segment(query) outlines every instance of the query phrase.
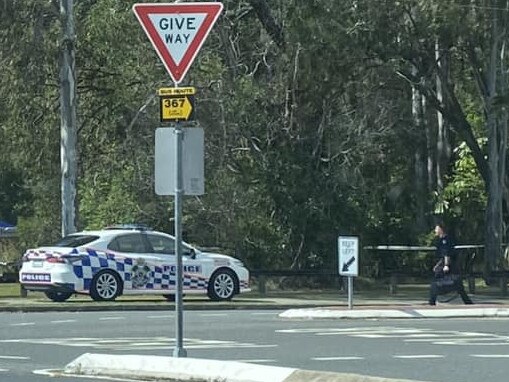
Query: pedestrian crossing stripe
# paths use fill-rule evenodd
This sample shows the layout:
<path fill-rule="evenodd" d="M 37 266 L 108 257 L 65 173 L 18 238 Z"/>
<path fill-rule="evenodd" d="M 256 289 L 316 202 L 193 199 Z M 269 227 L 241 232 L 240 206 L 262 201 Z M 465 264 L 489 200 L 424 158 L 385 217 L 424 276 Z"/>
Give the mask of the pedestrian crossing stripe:
<path fill-rule="evenodd" d="M 280 333 L 297 334 L 313 334 L 317 336 L 325 336 L 338 335 L 370 339 L 400 339 L 406 342 L 420 342 L 438 345 L 477 346 L 493 345 L 491 346 L 509 345 L 509 336 L 502 336 L 494 334 L 478 332 L 467 332 L 447 330 L 438 330 L 426 328 L 409 328 L 387 327 L 358 327 L 356 328 L 319 328 L 285 329 L 275 331 Z"/>
<path fill-rule="evenodd" d="M 53 345 L 77 347 L 89 347 L 97 349 L 119 350 L 153 350 L 173 348 L 176 342 L 174 338 L 166 337 L 138 337 L 116 338 L 81 338 L 63 338 L 57 339 L 51 338 L 0 340 L 0 343 L 25 343 L 37 345 Z M 189 349 L 230 348 L 261 348 L 278 347 L 274 344 L 257 344 L 244 342 L 217 340 L 206 340 L 190 338 L 184 338 L 184 346 Z"/>

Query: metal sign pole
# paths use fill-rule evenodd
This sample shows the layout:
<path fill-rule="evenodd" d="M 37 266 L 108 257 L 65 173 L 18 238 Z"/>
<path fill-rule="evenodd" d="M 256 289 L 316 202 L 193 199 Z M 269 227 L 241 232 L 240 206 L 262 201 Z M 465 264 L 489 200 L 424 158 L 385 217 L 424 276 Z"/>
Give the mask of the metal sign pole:
<path fill-rule="evenodd" d="M 175 239 L 176 271 L 176 297 L 175 301 L 176 325 L 176 343 L 173 355 L 175 357 L 186 357 L 187 353 L 183 346 L 183 305 L 182 301 L 183 295 L 182 291 L 183 287 L 182 246 L 182 226 L 181 222 L 182 210 L 183 182 L 182 165 L 182 149 L 183 131 L 178 121 L 175 125 L 176 169 L 175 173 L 176 178 L 175 187 Z"/>
<path fill-rule="evenodd" d="M 348 305 L 349 309 L 352 309 L 353 307 L 353 278 L 352 276 L 348 276 Z"/>
<path fill-rule="evenodd" d="M 133 4 L 133 10 L 175 84 L 175 89 L 168 90 L 170 96 L 178 96 L 161 99 L 161 121 L 176 119 L 175 133 L 176 145 L 175 198 L 175 228 L 176 284 L 175 298 L 176 320 L 176 346 L 174 350 L 174 357 L 187 357 L 186 352 L 183 348 L 183 313 L 182 294 L 183 284 L 182 249 L 182 230 L 181 225 L 182 205 L 184 190 L 182 157 L 183 131 L 178 121 L 186 121 L 190 119 L 193 109 L 193 103 L 190 96 L 194 95 L 194 88 L 188 88 L 182 92 L 177 89 L 188 70 L 198 51 L 223 9 L 223 4 L 219 2 L 207 2 L 209 3 L 169 4 Z M 175 35 L 191 36 L 191 32 L 193 37 L 183 44 L 167 44 L 164 40 Z M 178 17 L 181 22 L 167 24 L 165 33 L 161 34 L 158 25 L 162 19 L 171 20 Z M 194 192 L 200 192 L 202 187 L 194 187 Z M 159 95 L 162 96 L 165 91 L 160 90 Z M 158 181 L 156 181 L 156 193 L 158 190 Z M 186 190 L 186 194 L 193 195 Z M 177 60 L 176 57 L 184 58 Z M 178 115 L 173 114 L 176 110 Z M 178 66 L 174 64 L 180 62 Z"/>

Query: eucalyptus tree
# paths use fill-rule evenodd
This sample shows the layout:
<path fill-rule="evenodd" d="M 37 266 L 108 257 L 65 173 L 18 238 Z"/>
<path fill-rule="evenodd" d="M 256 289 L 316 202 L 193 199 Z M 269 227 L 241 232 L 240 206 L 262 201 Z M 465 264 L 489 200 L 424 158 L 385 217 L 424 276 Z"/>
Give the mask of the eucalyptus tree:
<path fill-rule="evenodd" d="M 502 200 L 507 184 L 507 175 L 505 170 L 507 137 L 507 119 L 506 102 L 507 86 L 505 63 L 507 57 L 505 46 L 507 41 L 507 1 L 472 1 L 461 3 L 454 1 L 416 1 L 392 2 L 392 27 L 386 29 L 385 43 L 380 45 L 373 43 L 370 50 L 380 59 L 393 62 L 395 72 L 405 79 L 424 96 L 428 105 L 440 112 L 460 140 L 466 142 L 479 173 L 484 182 L 487 195 L 485 222 L 486 266 L 487 271 L 498 266 L 503 233 L 502 226 L 503 207 Z M 375 18 L 381 9 L 366 1 L 353 1 L 365 11 L 358 13 L 359 21 L 369 26 L 365 39 L 375 42 L 380 40 L 369 33 L 386 27 L 386 21 Z M 479 117 L 483 119 L 482 129 L 475 129 Z M 486 148 L 482 144 L 482 137 L 487 137 Z M 440 81 L 437 87 L 436 78 Z"/>
<path fill-rule="evenodd" d="M 0 60 L 2 64 L 2 74 L 0 78 L 3 112 L 1 121 L 2 135 L 2 155 L 7 163 L 21 175 L 26 195 L 32 195 L 20 199 L 11 208 L 24 217 L 17 222 L 22 233 L 25 229 L 30 232 L 31 240 L 40 241 L 58 235 L 58 224 L 48 224 L 60 221 L 58 210 L 59 139 L 58 128 L 58 77 L 57 48 L 56 43 L 59 39 L 58 18 L 58 6 L 52 1 L 30 0 L 26 1 L 1 1 L 0 6 Z"/>
<path fill-rule="evenodd" d="M 412 201 L 411 195 L 401 191 L 410 178 L 404 158 L 413 153 L 412 147 L 401 142 L 401 137 L 411 138 L 414 129 L 404 129 L 410 120 L 410 111 L 400 107 L 401 99 L 407 99 L 409 92 L 389 75 L 391 68 L 386 65 L 364 65 L 366 47 L 356 36 L 361 26 L 356 25 L 356 9 L 352 5 L 331 1 L 246 2 L 226 2 L 226 16 L 220 26 L 221 50 L 227 70 L 220 84 L 214 83 L 220 94 L 227 94 L 220 101 L 216 113 L 209 114 L 222 123 L 221 129 L 212 131 L 212 143 L 216 146 L 218 162 L 237 193 L 233 201 L 239 207 L 243 201 L 250 216 L 242 215 L 241 232 L 245 233 L 243 248 L 254 254 L 267 253 L 273 257 L 273 264 L 298 267 L 333 265 L 336 237 L 339 232 L 364 233 L 372 236 L 380 233 L 387 240 L 392 227 L 402 227 L 406 237 L 413 231 L 409 222 L 415 219 L 408 206 Z"/>
<path fill-rule="evenodd" d="M 444 67 L 435 64 L 433 68 L 444 85 L 442 100 L 427 89 L 430 100 L 452 125 L 469 147 L 480 174 L 484 181 L 487 194 L 487 202 L 485 220 L 485 238 L 486 272 L 499 267 L 501 258 L 501 248 L 504 236 L 503 227 L 503 205 L 504 191 L 507 196 L 507 176 L 506 172 L 507 150 L 507 103 L 499 100 L 507 99 L 507 77 L 505 63 L 507 56 L 505 47 L 508 36 L 507 25 L 509 14 L 507 1 L 470 2 L 459 8 L 456 2 L 438 4 L 437 14 L 457 14 L 456 18 L 443 18 L 437 25 L 438 38 L 448 42 L 443 51 L 453 51 L 451 65 L 456 65 L 454 77 L 448 76 Z M 478 114 L 484 118 L 484 125 L 482 131 L 475 131 L 473 124 L 469 120 L 466 108 L 469 98 L 475 96 L 475 103 L 478 107 Z M 487 145 L 483 149 L 475 135 L 487 138 Z M 467 71 L 460 69 L 464 63 L 468 63 Z"/>

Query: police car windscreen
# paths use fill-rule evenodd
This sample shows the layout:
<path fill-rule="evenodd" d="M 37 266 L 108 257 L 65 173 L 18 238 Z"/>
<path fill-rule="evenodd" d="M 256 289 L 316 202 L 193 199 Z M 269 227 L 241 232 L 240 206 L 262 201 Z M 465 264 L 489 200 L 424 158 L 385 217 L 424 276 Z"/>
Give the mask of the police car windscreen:
<path fill-rule="evenodd" d="M 65 237 L 53 246 L 60 247 L 77 247 L 85 245 L 94 241 L 99 238 L 99 236 L 91 235 L 70 235 Z"/>

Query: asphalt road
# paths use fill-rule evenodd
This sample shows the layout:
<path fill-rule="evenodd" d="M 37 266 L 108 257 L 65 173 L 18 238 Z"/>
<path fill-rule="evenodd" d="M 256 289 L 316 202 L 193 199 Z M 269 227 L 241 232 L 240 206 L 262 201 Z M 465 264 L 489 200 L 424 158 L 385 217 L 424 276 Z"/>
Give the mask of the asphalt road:
<path fill-rule="evenodd" d="M 293 367 L 305 369 L 357 373 L 378 376 L 414 379 L 423 381 L 484 382 L 506 381 L 509 372 L 509 319 L 456 319 L 346 320 L 285 320 L 278 317 L 280 311 L 254 310 L 228 311 L 185 311 L 184 345 L 189 357 L 250 362 L 268 365 Z M 0 313 L 0 380 L 8 382 L 88 381 L 82 378 L 65 378 L 53 379 L 33 374 L 34 370 L 59 369 L 83 353 L 163 355 L 171 356 L 173 351 L 175 326 L 173 310 L 161 311 L 6 313 Z"/>

